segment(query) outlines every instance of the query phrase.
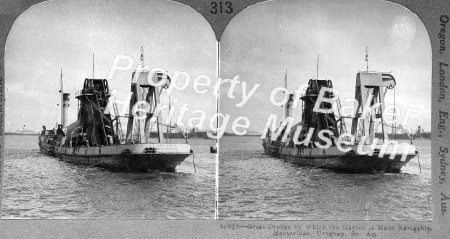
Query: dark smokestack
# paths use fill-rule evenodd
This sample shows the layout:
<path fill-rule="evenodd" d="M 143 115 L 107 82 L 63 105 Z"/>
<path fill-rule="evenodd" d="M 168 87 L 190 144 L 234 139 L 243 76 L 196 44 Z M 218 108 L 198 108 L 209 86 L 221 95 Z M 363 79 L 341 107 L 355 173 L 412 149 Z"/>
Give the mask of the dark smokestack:
<path fill-rule="evenodd" d="M 68 124 L 68 114 L 70 103 L 70 94 L 68 93 L 63 93 L 63 99 L 62 112 L 61 116 L 62 115 L 61 123 L 63 128 L 65 128 Z"/>

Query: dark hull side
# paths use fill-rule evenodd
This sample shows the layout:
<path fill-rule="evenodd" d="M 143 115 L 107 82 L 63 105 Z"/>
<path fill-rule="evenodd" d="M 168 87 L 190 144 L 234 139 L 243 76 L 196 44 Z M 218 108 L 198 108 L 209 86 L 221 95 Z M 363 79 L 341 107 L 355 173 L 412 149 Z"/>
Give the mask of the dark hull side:
<path fill-rule="evenodd" d="M 289 148 L 277 145 L 277 142 L 265 139 L 262 144 L 264 148 L 265 153 L 275 157 L 281 158 L 296 165 L 317 168 L 323 168 L 341 172 L 356 173 L 371 173 L 375 171 L 382 171 L 388 173 L 399 173 L 404 166 L 413 158 L 417 155 L 414 153 L 408 153 L 403 159 L 401 154 L 395 154 L 393 159 L 390 159 L 390 154 L 386 154 L 383 156 L 379 156 L 377 151 L 374 151 L 372 155 L 365 155 L 357 154 L 356 145 L 349 153 L 342 152 L 336 147 L 331 147 L 326 149 L 312 148 L 299 149 L 293 148 Z M 369 145 L 364 151 L 366 152 Z"/>
<path fill-rule="evenodd" d="M 40 149 L 40 153 L 45 154 L 50 156 L 54 156 L 54 148 L 56 148 L 49 145 L 47 145 L 39 144 Z"/>
<path fill-rule="evenodd" d="M 56 149 L 55 143 L 51 141 L 52 142 L 46 142 L 49 140 L 47 140 L 43 137 L 44 138 L 39 137 L 39 142 L 38 144 L 40 149 L 40 153 L 45 154 L 50 156 L 54 156 L 55 154 L 55 147 Z"/>
<path fill-rule="evenodd" d="M 191 154 L 177 154 L 169 155 L 167 154 L 163 155 L 159 154 L 147 155 L 139 155 L 135 154 L 125 155 L 114 155 L 90 156 L 68 155 L 60 154 L 56 157 L 66 162 L 81 165 L 94 166 L 106 168 L 113 171 L 138 172 L 147 172 L 150 170 L 155 170 L 169 172 L 174 172 L 177 166 L 183 162 Z"/>
<path fill-rule="evenodd" d="M 182 150 L 185 152 L 149 152 L 141 151 L 142 147 L 136 147 L 136 145 L 120 145 L 118 146 L 88 147 L 73 148 L 59 147 L 55 150 L 55 154 L 59 159 L 69 163 L 80 165 L 103 167 L 112 171 L 137 172 L 147 172 L 153 170 L 169 172 L 174 172 L 177 166 L 181 164 L 185 159 L 191 155 L 189 145 L 189 150 Z"/>
<path fill-rule="evenodd" d="M 370 173 L 378 171 L 389 173 L 399 173 L 404 166 L 415 156 L 408 156 L 405 161 L 401 161 L 398 159 L 391 160 L 389 157 L 382 157 L 363 155 L 358 155 L 338 157 L 329 157 L 325 158 L 319 157 L 295 157 L 288 155 L 281 155 L 281 159 L 282 158 L 289 162 L 302 166 L 322 168 L 329 169 L 342 172 L 355 173 Z"/>

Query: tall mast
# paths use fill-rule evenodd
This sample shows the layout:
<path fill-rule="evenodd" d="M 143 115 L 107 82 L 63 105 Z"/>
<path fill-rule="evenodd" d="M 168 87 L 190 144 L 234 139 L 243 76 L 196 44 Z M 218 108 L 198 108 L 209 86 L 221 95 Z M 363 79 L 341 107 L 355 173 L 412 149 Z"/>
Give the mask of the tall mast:
<path fill-rule="evenodd" d="M 143 67 L 144 65 L 144 48 L 145 47 L 141 46 L 141 53 L 140 58 L 142 65 Z"/>
<path fill-rule="evenodd" d="M 285 83 L 286 93 L 288 97 L 288 100 L 285 105 L 285 118 L 292 117 L 292 109 L 293 97 L 294 95 L 290 93 L 289 92 L 287 89 L 287 69 L 286 67 L 285 78 Z"/>
<path fill-rule="evenodd" d="M 318 81 L 318 76 L 319 62 L 319 53 L 317 57 L 316 70 L 316 78 Z"/>
<path fill-rule="evenodd" d="M 92 79 L 94 79 L 94 74 L 95 66 L 94 61 L 95 57 L 94 59 L 94 52 L 92 55 Z"/>
<path fill-rule="evenodd" d="M 366 70 L 368 73 L 368 55 L 369 49 L 366 45 L 365 53 L 366 53 L 365 57 L 366 65 Z"/>
<path fill-rule="evenodd" d="M 60 104 L 61 110 L 60 109 L 61 118 L 61 124 L 65 123 L 64 122 L 63 102 L 64 99 L 63 98 L 64 91 L 63 90 L 63 77 L 62 68 L 61 66 L 60 79 L 60 89 L 59 94 L 60 92 Z"/>
<path fill-rule="evenodd" d="M 286 67 L 285 73 L 285 77 L 284 82 L 285 80 L 285 85 L 286 91 L 288 86 L 287 83 L 287 69 Z"/>

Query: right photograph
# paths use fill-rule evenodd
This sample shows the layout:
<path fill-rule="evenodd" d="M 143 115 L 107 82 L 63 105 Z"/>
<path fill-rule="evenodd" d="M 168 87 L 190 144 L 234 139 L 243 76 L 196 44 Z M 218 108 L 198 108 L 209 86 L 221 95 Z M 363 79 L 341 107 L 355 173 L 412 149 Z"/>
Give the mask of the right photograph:
<path fill-rule="evenodd" d="M 246 9 L 233 18 L 223 33 L 219 46 L 221 92 L 219 99 L 219 120 L 218 124 L 219 151 L 218 218 L 229 220 L 381 220 L 432 221 L 431 142 L 431 47 L 428 32 L 418 16 L 403 6 L 385 1 L 350 0 L 337 2 L 329 0 L 318 1 L 276 0 L 256 4 Z"/>

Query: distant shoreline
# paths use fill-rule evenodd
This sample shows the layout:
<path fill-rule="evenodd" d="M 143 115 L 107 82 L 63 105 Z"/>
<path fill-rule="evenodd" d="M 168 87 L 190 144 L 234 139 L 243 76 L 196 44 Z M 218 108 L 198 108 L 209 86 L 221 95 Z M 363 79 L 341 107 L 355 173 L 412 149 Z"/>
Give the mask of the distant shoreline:
<path fill-rule="evenodd" d="M 21 133 L 9 132 L 5 132 L 4 135 L 26 135 L 31 136 L 29 135 L 34 135 L 36 136 L 40 134 L 38 133 Z"/>

